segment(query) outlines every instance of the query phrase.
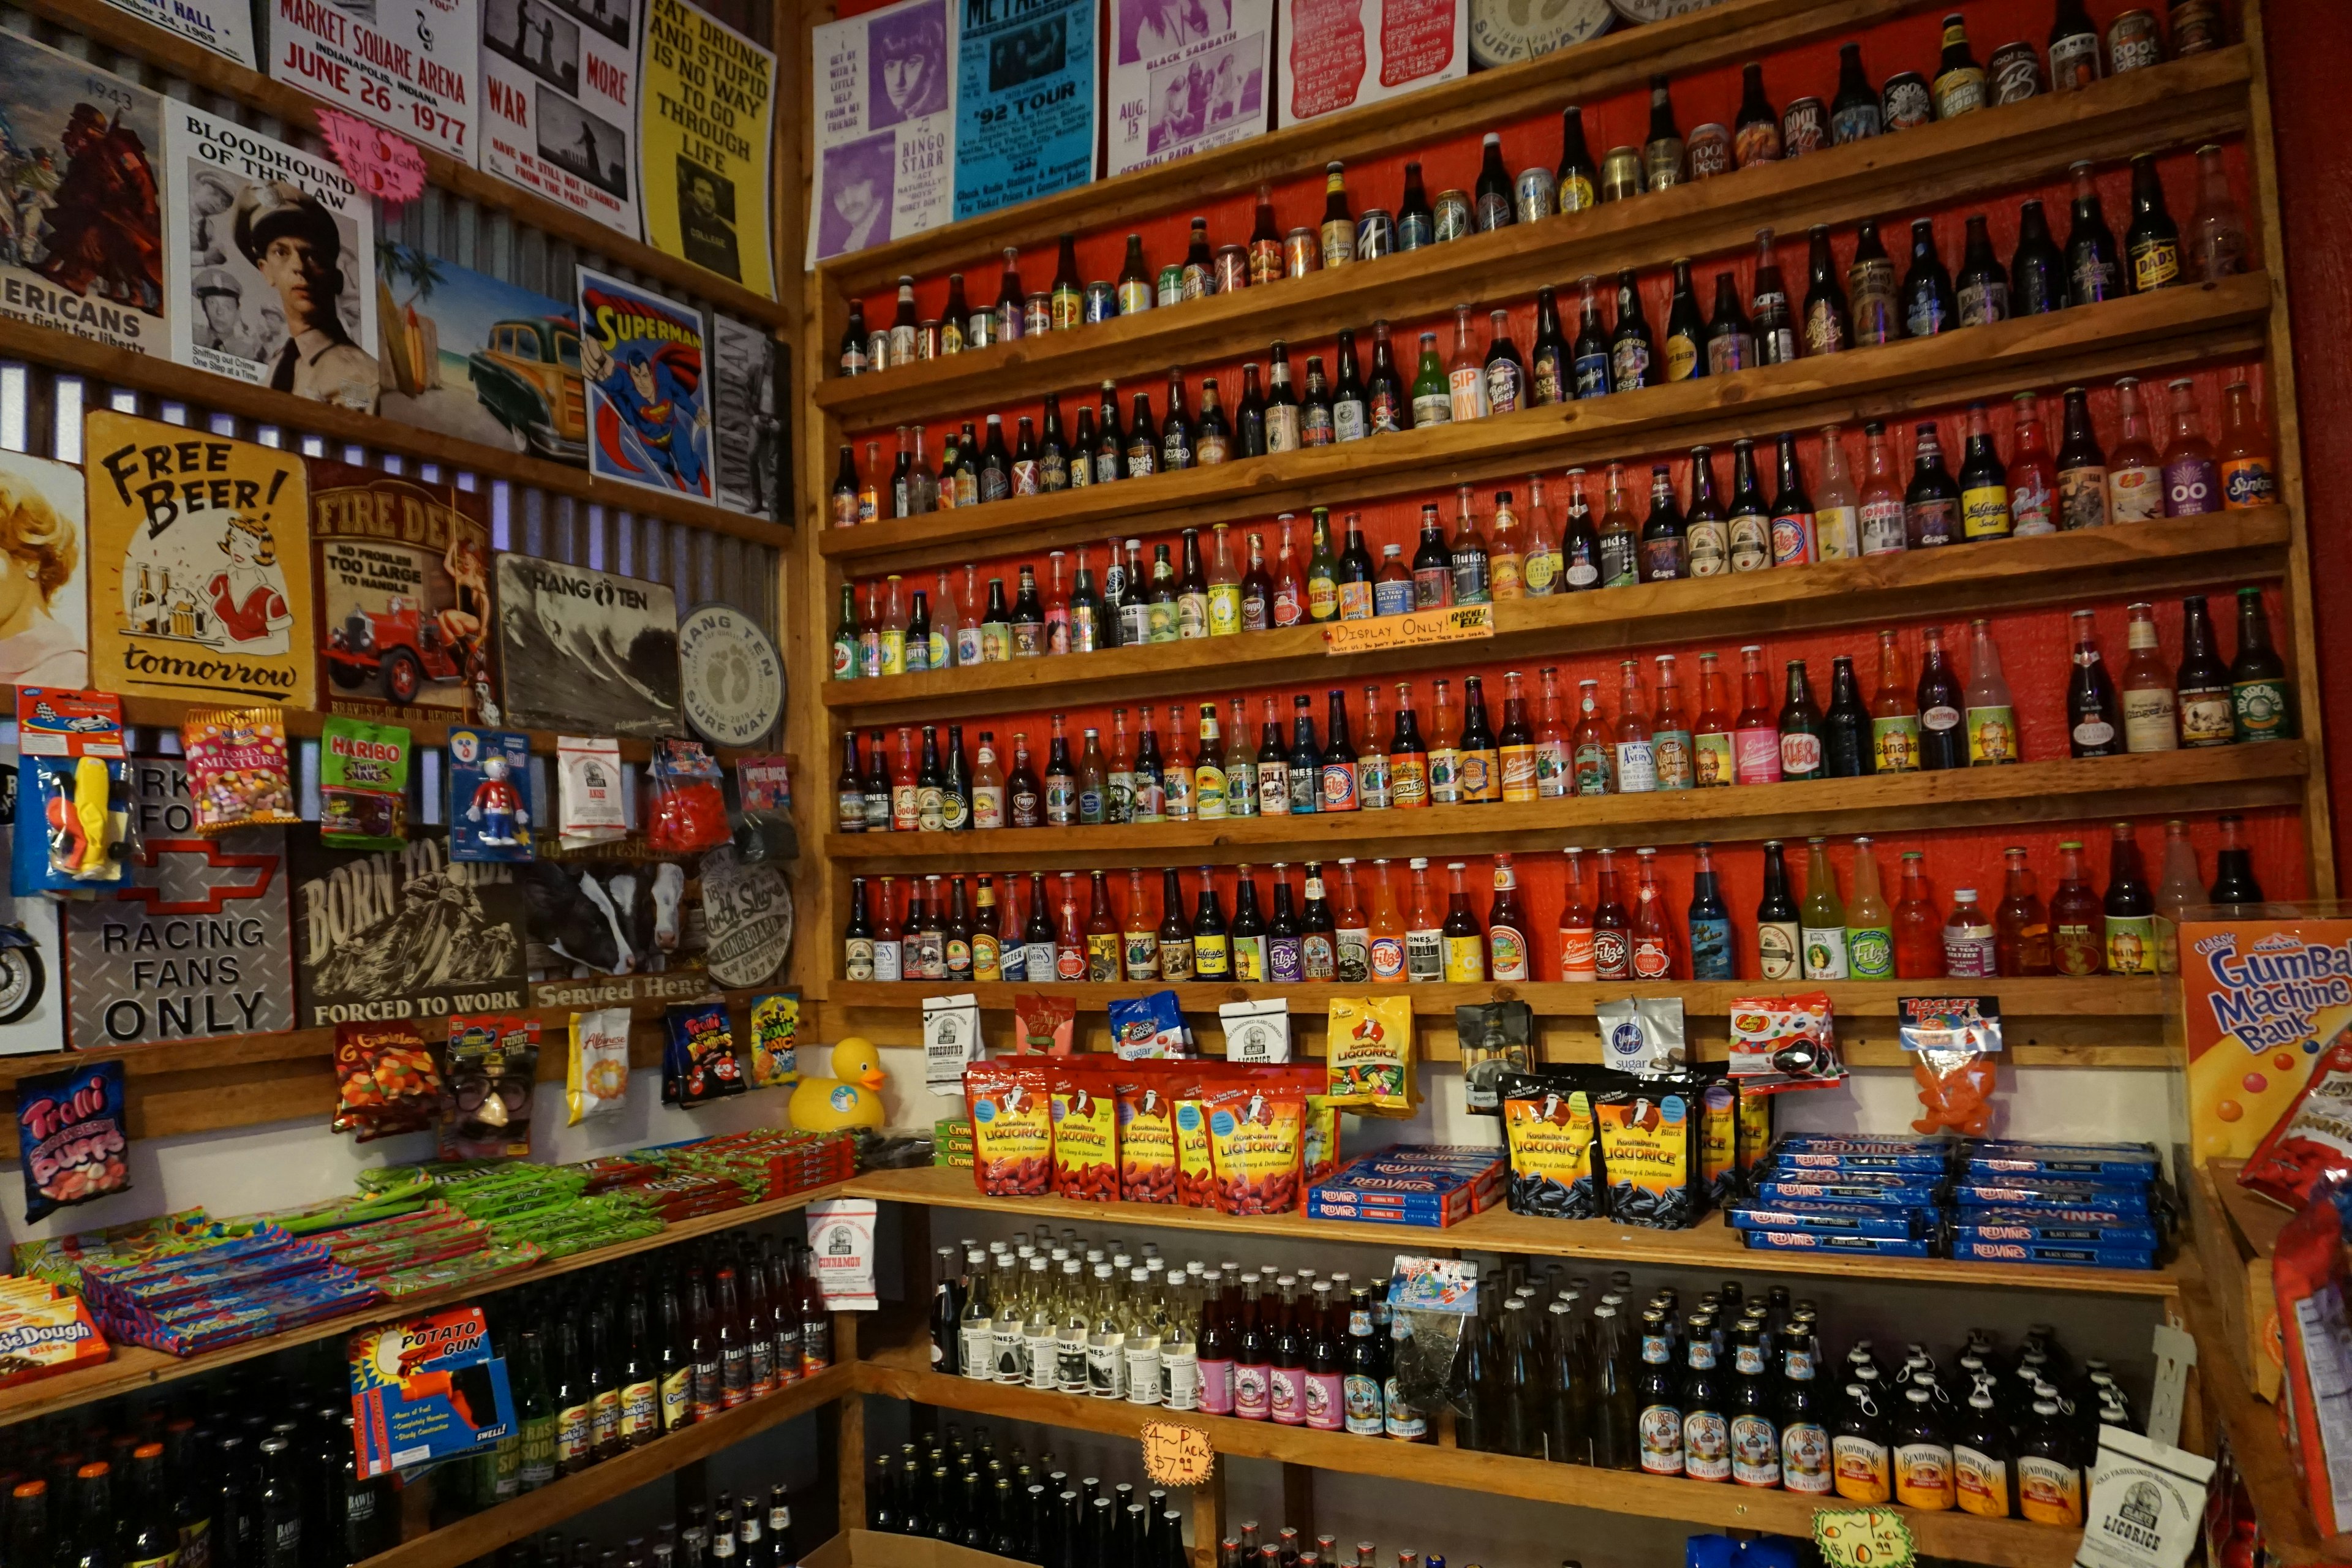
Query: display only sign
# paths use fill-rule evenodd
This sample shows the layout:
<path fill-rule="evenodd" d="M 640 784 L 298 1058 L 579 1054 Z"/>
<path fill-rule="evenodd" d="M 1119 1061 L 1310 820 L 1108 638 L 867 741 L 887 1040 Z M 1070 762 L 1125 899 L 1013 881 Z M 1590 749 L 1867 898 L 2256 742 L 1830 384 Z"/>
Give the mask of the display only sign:
<path fill-rule="evenodd" d="M 2352 1028 L 2352 918 L 2288 918 L 2182 922 L 2179 930 L 2192 1163 L 2248 1158 L 2291 1106 L 2321 1054 Z"/>

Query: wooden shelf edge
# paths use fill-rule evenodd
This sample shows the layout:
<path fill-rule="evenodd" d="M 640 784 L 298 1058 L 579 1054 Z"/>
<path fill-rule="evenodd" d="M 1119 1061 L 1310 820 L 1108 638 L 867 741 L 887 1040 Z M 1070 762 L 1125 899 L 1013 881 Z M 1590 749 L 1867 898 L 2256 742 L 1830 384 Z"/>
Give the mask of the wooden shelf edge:
<path fill-rule="evenodd" d="M 855 1363 L 836 1364 L 767 1396 L 670 1435 L 361 1561 L 355 1568 L 461 1568 L 501 1547 L 553 1526 L 606 1500 L 681 1469 L 723 1449 L 858 1391 L 860 1370 Z"/>
<path fill-rule="evenodd" d="M 1472 1490 L 1615 1513 L 1810 1537 L 1815 1507 L 1851 1507 L 1836 1498 L 1817 1505 L 1796 1494 L 1592 1468 L 1430 1444 L 1409 1445 L 1333 1432 L 1007 1386 L 878 1361 L 864 1361 L 858 1366 L 860 1391 L 979 1414 L 1128 1436 L 1137 1436 L 1146 1420 L 1169 1420 L 1205 1430 L 1219 1455 L 1303 1465 L 1318 1469 Z M 2063 1568 L 2071 1563 L 2080 1534 L 2021 1521 L 1986 1521 L 1960 1512 L 1930 1513 L 1900 1508 L 1925 1556 L 2010 1568 Z"/>
<path fill-rule="evenodd" d="M 664 491 L 594 478 L 586 470 L 515 453 L 217 375 L 161 357 L 97 343 L 60 330 L 0 319 L 0 358 L 20 359 L 202 407 L 215 408 L 294 432 L 401 454 L 477 474 L 483 484 L 499 479 L 575 498 L 590 504 L 778 547 L 793 536 L 788 528 Z"/>
<path fill-rule="evenodd" d="M 1554 657 L 1580 649 L 1633 647 L 1743 633 L 1795 606 L 1804 606 L 1807 630 L 1881 622 L 1889 616 L 2076 602 L 2092 594 L 2138 590 L 2152 582 L 2200 580 L 2225 563 L 2232 579 L 2282 575 L 2293 525 L 2288 507 L 2270 506 L 2189 518 L 1815 563 L 1801 568 L 1497 603 L 1493 640 L 1409 650 L 1406 664 L 1391 650 L 1370 661 L 1328 655 L 1319 625 L 891 677 L 825 681 L 820 694 L 824 708 L 851 715 L 883 713 L 901 721 L 940 710 L 961 715 L 1009 710 L 1032 700 L 1042 680 L 1069 702 L 1071 692 L 1098 687 L 1127 700 L 1196 677 L 1267 681 L 1283 672 L 1344 678 L 1360 666 L 1385 670 L 1514 655 L 1523 648 Z"/>
<path fill-rule="evenodd" d="M 504 210 L 524 224 L 563 238 L 616 263 L 772 328 L 790 325 L 790 308 L 754 290 L 645 244 L 635 237 L 438 151 L 420 147 L 431 182 L 484 206 Z M 137 57 L 176 77 L 288 122 L 291 131 L 316 136 L 319 100 L 109 5 L 89 5 L 87 0 L 23 0 L 26 10 L 113 51 Z"/>
<path fill-rule="evenodd" d="M 2208 1283 L 2200 1279 L 2185 1282 L 2179 1295 L 2181 1317 L 2199 1347 L 2196 1383 L 2221 1427 L 2262 1525 L 2265 1546 L 2273 1560 L 2288 1568 L 2352 1563 L 2352 1533 L 2321 1537 L 2309 1509 L 2303 1482 L 2280 1436 L 2277 1409 L 2256 1399 L 2244 1376 L 2210 1296 Z"/>
<path fill-rule="evenodd" d="M 1967 399 L 1992 382 L 2003 386 L 2108 374 L 2107 366 L 2168 364 L 2210 353 L 2259 347 L 2259 339 L 2237 334 L 2269 315 L 2275 288 L 2269 273 L 2251 273 L 2212 283 L 2172 289 L 1959 331 L 1626 393 L 1324 447 L 850 528 L 818 531 L 818 552 L 829 561 L 886 563 L 889 570 L 971 550 L 977 542 L 1020 537 L 1035 549 L 1113 525 L 1130 533 L 1154 529 L 1153 513 L 1187 525 L 1294 509 L 1293 496 L 1369 498 L 1516 473 L 1572 457 L 1588 465 L 1702 438 L 1727 419 L 1744 431 L 1835 418 L 1843 423 Z"/>
<path fill-rule="evenodd" d="M 1316 338 L 1379 315 L 1410 321 L 1433 299 L 1480 306 L 1525 295 L 1538 281 L 1613 271 L 1667 256 L 1707 256 L 1750 246 L 1757 226 L 1785 227 L 1798 217 L 1836 225 L 1875 213 L 1895 195 L 1916 210 L 1957 194 L 2060 174 L 2101 135 L 2126 129 L 2134 151 L 2152 151 L 2151 132 L 2171 147 L 2203 141 L 2244 120 L 2252 62 L 2243 44 L 2105 79 L 2079 92 L 2043 94 L 1993 113 L 1934 123 L 1892 139 L 1846 144 L 1657 194 L 1281 282 L 855 377 L 827 376 L 812 390 L 816 406 L 855 430 L 909 423 L 943 411 L 1129 374 L 1138 367 L 1185 369 L 1257 353 L 1270 337 Z"/>
<path fill-rule="evenodd" d="M 761 1223 L 845 1194 L 845 1184 L 835 1183 L 719 1214 L 674 1223 L 656 1235 L 560 1258 L 506 1279 L 432 1292 L 397 1303 L 385 1303 L 183 1359 L 135 1345 L 117 1345 L 107 1363 L 0 1390 L 0 1426 L 5 1426 L 232 1365 L 286 1349 L 341 1336 L 366 1326 L 465 1302 L 518 1285 L 539 1282 L 725 1229 Z"/>

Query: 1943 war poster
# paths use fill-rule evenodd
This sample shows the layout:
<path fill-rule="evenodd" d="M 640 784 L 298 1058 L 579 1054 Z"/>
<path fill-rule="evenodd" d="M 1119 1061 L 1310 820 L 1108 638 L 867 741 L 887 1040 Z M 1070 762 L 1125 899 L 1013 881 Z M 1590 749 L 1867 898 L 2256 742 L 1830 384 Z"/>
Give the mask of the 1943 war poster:
<path fill-rule="evenodd" d="M 955 216 L 959 219 L 1087 183 L 1094 176 L 1097 103 L 1096 38 L 1098 0 L 960 0 L 955 171 Z"/>
<path fill-rule="evenodd" d="M 479 0 L 483 112 L 481 163 L 483 169 L 588 215 L 635 238 L 640 230 L 635 140 L 638 110 L 639 0 Z"/>
<path fill-rule="evenodd" d="M 577 268 L 582 369 L 589 392 L 590 472 L 594 475 L 709 500 L 712 492 L 707 342 L 700 311 L 583 267 Z"/>
<path fill-rule="evenodd" d="M 950 0 L 900 0 L 892 5 L 813 28 L 815 165 L 809 227 L 808 264 L 936 227 L 953 216 L 955 5 Z"/>
<path fill-rule="evenodd" d="M 309 459 L 312 534 L 316 543 L 321 658 L 331 710 L 376 720 L 409 721 L 417 707 L 433 710 L 430 717 L 475 719 L 490 697 L 490 542 L 488 499 L 479 493 L 324 459 Z"/>
<path fill-rule="evenodd" d="M 129 696 L 243 698 L 315 707 L 317 653 L 313 617 L 304 459 L 297 453 L 99 409 L 87 416 L 85 474 L 90 552 L 90 675 L 94 685 Z"/>
<path fill-rule="evenodd" d="M 776 56 L 683 0 L 648 0 L 638 139 L 643 173 L 645 235 L 649 244 L 769 297 L 775 295 L 769 205 L 777 71 Z"/>
<path fill-rule="evenodd" d="M 271 9 L 269 75 L 469 164 L 477 162 L 478 26 L 475 0 L 274 0 Z"/>

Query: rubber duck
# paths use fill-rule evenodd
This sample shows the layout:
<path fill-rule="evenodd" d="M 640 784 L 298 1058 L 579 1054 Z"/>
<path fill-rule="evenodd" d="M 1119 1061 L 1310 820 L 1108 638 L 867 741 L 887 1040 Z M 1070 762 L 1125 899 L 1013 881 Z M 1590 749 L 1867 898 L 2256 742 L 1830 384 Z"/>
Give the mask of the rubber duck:
<path fill-rule="evenodd" d="M 800 1131 L 819 1131 L 857 1127 L 881 1128 L 886 1121 L 882 1089 L 887 1080 L 876 1047 L 866 1038 L 853 1036 L 843 1038 L 833 1048 L 829 1061 L 835 1078 L 804 1077 L 793 1091 L 788 1105 L 792 1125 Z"/>

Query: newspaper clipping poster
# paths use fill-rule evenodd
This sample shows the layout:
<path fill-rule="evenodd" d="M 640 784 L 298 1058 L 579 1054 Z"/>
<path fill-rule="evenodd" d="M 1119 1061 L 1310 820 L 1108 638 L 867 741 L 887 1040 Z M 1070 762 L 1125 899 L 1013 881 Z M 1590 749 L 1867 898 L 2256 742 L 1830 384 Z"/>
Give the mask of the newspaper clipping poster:
<path fill-rule="evenodd" d="M 0 69 L 5 72 L 6 137 L 0 143 L 0 314 L 115 347 L 160 355 L 169 353 L 162 210 L 156 162 L 163 156 L 161 97 L 13 33 L 0 33 Z"/>
<path fill-rule="evenodd" d="M 813 29 L 815 92 L 816 169 L 809 235 L 809 264 L 927 230 L 950 219 L 953 203 L 953 46 L 956 11 L 948 0 L 898 0 L 898 4 Z"/>
<path fill-rule="evenodd" d="M 712 493 L 707 346 L 700 311 L 582 266 L 577 268 L 582 370 L 589 395 L 590 472 L 594 475 L 709 500 Z"/>
<path fill-rule="evenodd" d="M 166 109 L 168 202 L 178 231 L 167 249 L 173 359 L 230 378 L 362 412 L 376 411 L 378 363 L 366 347 L 377 342 L 373 205 L 327 153 L 306 152 L 176 101 Z"/>
<path fill-rule="evenodd" d="M 1281 0 L 1280 123 L 1286 126 L 1359 105 L 1381 101 L 1410 90 L 1465 76 L 1467 68 L 1468 0 Z"/>
<path fill-rule="evenodd" d="M 635 140 L 637 117 L 638 0 L 479 0 L 483 117 L 481 166 L 489 172 L 592 216 L 633 237 L 639 232 Z"/>
<path fill-rule="evenodd" d="M 1093 177 L 1097 97 L 1095 70 L 1097 0 L 961 0 L 958 57 L 955 216 L 962 218 L 1087 183 Z M 1221 10 L 1228 0 L 1211 0 Z"/>
<path fill-rule="evenodd" d="M 335 4 L 329 0 L 275 0 L 271 19 L 269 75 L 471 165 L 476 160 L 476 0 L 376 0 L 365 5 Z"/>
<path fill-rule="evenodd" d="M 789 389 L 780 384 L 778 343 L 765 330 L 713 312 L 711 378 L 712 426 L 717 500 L 728 510 L 748 516 L 769 518 L 778 515 L 783 502 L 781 491 L 782 424 L 779 412 Z"/>
<path fill-rule="evenodd" d="M 768 297 L 775 295 L 769 204 L 777 57 L 683 0 L 648 0 L 639 142 L 644 176 L 646 239 L 653 246 Z"/>
<path fill-rule="evenodd" d="M 249 0 L 109 0 L 117 8 L 163 30 L 194 41 L 249 68 L 258 68 Z"/>
<path fill-rule="evenodd" d="M 1115 24 L 1109 75 L 1108 174 L 1114 174 L 1260 134 L 1266 127 L 1273 0 L 1111 0 Z"/>

